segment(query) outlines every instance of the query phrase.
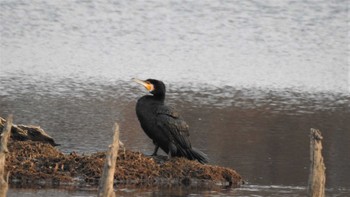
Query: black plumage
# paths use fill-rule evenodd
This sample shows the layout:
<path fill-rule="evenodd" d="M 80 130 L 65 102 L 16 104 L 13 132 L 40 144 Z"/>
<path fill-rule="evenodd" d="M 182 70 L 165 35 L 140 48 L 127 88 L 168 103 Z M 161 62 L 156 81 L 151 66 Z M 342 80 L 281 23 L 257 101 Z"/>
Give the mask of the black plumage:
<path fill-rule="evenodd" d="M 149 79 L 144 81 L 136 79 L 133 80 L 143 85 L 153 95 L 145 95 L 138 100 L 136 106 L 136 113 L 140 123 L 144 131 L 153 141 L 155 148 L 153 155 L 156 155 L 159 147 L 171 157 L 175 156 L 180 157 L 185 157 L 191 160 L 197 160 L 202 163 L 207 163 L 208 160 L 205 154 L 192 148 L 189 138 L 189 127 L 187 124 L 174 108 L 169 107 L 164 104 L 166 88 L 163 82 L 155 79 Z"/>

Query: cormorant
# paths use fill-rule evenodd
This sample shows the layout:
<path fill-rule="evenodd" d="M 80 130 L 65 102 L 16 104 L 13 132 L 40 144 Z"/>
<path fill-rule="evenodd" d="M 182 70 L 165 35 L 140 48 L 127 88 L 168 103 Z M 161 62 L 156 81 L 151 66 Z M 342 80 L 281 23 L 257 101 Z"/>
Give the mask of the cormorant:
<path fill-rule="evenodd" d="M 197 160 L 202 163 L 207 163 L 208 161 L 207 156 L 203 153 L 192 148 L 189 138 L 189 127 L 187 124 L 174 108 L 169 107 L 164 104 L 166 88 L 163 82 L 158 80 L 152 79 L 143 80 L 133 79 L 136 82 L 143 85 L 152 95 L 146 95 L 138 99 L 136 106 L 136 113 L 142 128 L 147 135 L 152 139 L 155 146 L 153 156 L 157 155 L 159 147 L 166 153 L 167 153 L 169 158 L 174 157 L 185 157 L 191 160 Z"/>

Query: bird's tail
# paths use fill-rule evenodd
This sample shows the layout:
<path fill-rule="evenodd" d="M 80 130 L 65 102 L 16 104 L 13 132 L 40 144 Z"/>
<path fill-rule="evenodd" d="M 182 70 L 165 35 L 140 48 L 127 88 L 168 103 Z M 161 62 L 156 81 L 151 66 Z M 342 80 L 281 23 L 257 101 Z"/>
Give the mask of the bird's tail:
<path fill-rule="evenodd" d="M 189 149 L 185 152 L 187 152 L 187 158 L 191 159 L 192 160 L 197 160 L 201 163 L 208 163 L 208 158 L 206 154 L 196 149 L 192 148 L 193 149 Z"/>

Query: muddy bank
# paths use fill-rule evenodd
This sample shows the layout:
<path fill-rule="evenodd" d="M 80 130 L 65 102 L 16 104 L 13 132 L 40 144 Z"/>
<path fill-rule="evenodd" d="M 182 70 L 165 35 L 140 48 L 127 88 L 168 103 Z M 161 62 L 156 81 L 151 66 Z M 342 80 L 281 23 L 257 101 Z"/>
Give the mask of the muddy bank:
<path fill-rule="evenodd" d="M 50 186 L 49 185 L 75 184 L 82 185 L 98 185 L 99 180 L 102 173 L 103 165 L 105 158 L 105 152 L 99 152 L 87 155 L 81 155 L 73 152 L 69 154 L 64 154 L 57 149 L 54 140 L 41 129 L 45 134 L 45 138 L 35 137 L 31 139 L 27 137 L 16 138 L 16 134 L 12 135 L 11 139 L 8 144 L 9 152 L 6 159 L 6 170 L 10 171 L 9 184 L 30 185 L 37 184 Z M 192 161 L 182 158 L 175 158 L 168 160 L 163 156 L 154 157 L 146 156 L 139 152 L 135 152 L 121 149 L 118 155 L 115 179 L 115 184 L 133 184 L 152 185 L 175 184 L 193 185 L 210 184 L 217 184 L 238 186 L 243 183 L 241 176 L 233 169 L 210 165 L 203 165 L 196 161 Z M 27 126 L 21 125 L 23 133 L 29 133 L 28 128 L 35 129 L 40 127 Z M 0 132 L 2 132 L 4 121 L 3 118 L 0 122 Z M 13 127 L 12 133 L 16 132 Z M 41 139 L 34 141 L 32 139 Z"/>

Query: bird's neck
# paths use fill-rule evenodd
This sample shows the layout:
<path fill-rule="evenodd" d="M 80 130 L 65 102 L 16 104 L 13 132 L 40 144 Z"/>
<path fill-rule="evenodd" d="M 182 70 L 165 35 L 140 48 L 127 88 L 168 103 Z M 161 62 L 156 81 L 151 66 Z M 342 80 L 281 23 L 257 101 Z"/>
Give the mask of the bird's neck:
<path fill-rule="evenodd" d="M 139 99 L 139 103 L 142 99 L 142 101 L 146 101 L 150 103 L 156 103 L 160 104 L 158 103 L 164 104 L 165 99 L 165 95 L 147 95 L 143 96 L 143 97 Z"/>
<path fill-rule="evenodd" d="M 158 101 L 160 101 L 164 103 L 165 98 L 165 94 L 157 94 L 153 95 L 153 98 Z"/>

